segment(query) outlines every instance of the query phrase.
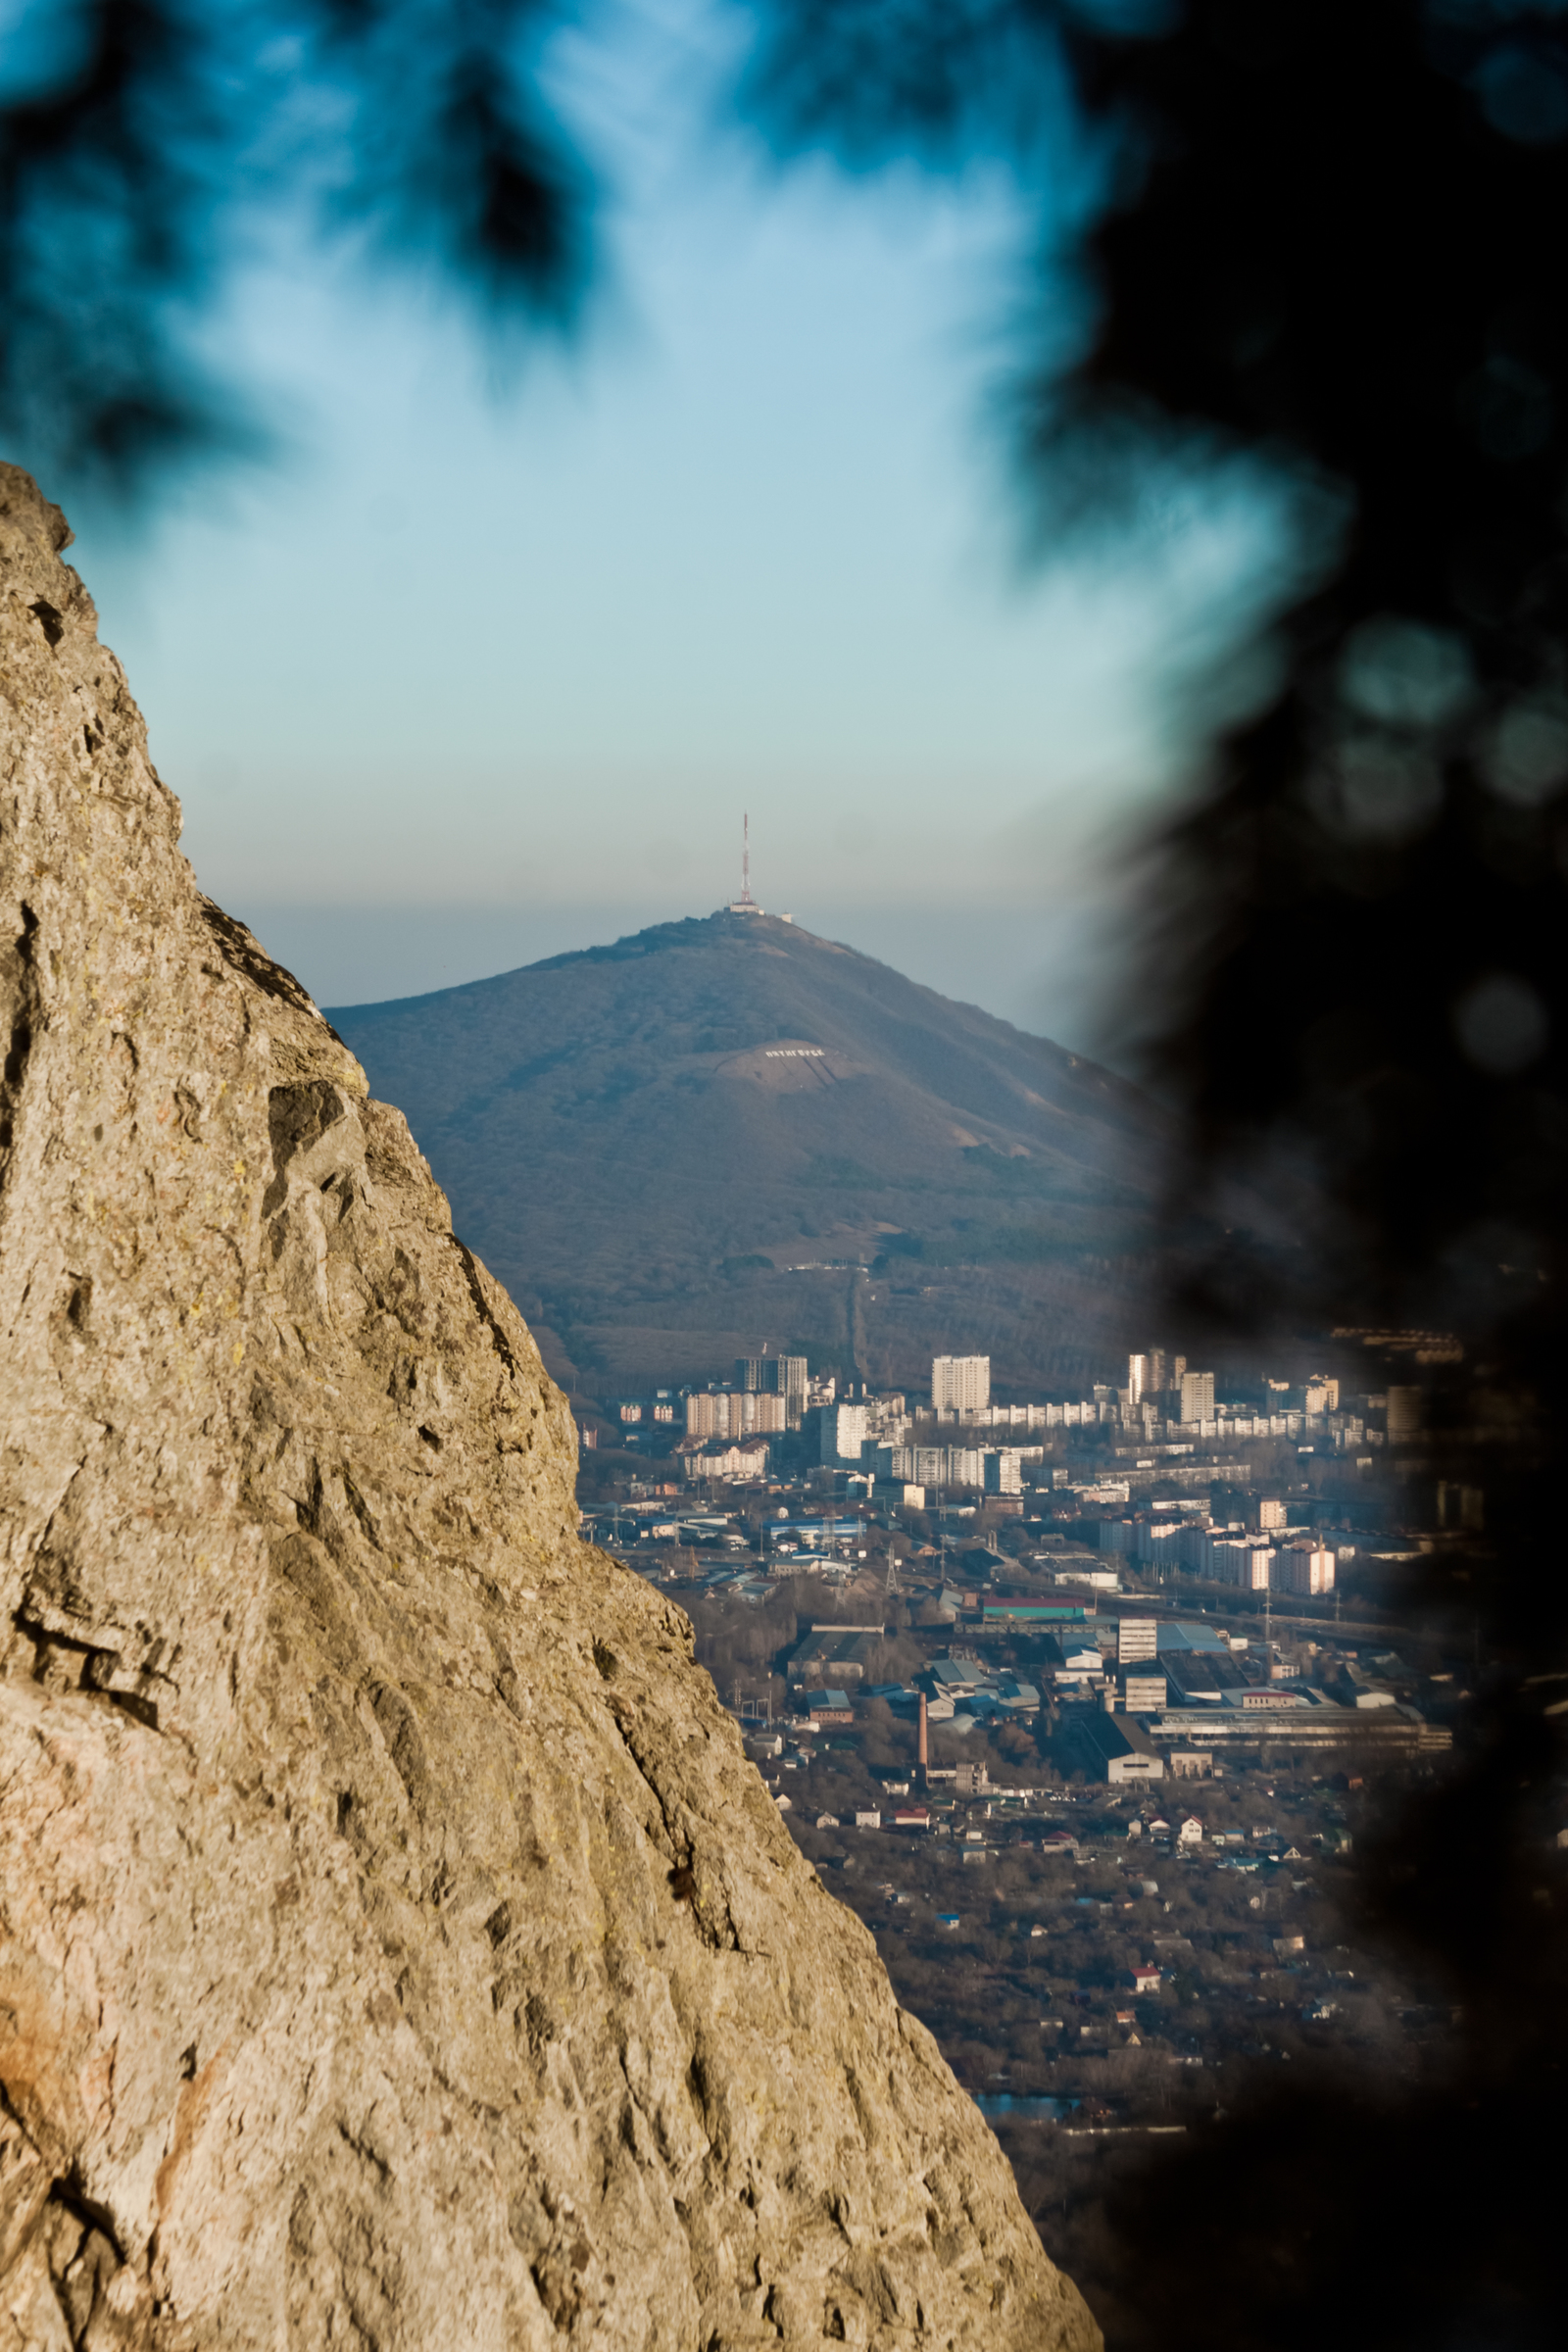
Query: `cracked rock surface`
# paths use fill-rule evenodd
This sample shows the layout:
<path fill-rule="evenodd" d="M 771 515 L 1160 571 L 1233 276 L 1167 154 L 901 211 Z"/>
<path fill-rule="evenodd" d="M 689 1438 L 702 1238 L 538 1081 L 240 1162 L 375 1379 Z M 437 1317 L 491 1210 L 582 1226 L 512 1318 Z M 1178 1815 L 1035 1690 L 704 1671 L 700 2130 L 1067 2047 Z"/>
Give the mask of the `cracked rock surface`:
<path fill-rule="evenodd" d="M 368 1100 L 363 1073 L 294 980 L 200 893 L 177 846 L 179 808 L 149 766 L 142 723 L 63 549 L 70 533 L 24 473 L 0 466 L 0 2348 L 413 2348 L 963 2346 L 982 2352 L 1095 2345 L 1094 2323 L 1039 2247 L 999 2148 L 923 2028 L 898 2008 L 870 1937 L 797 1853 L 669 1603 L 575 1537 L 571 1420 L 512 1302 L 451 1232 L 447 1206 L 397 1111 Z"/>

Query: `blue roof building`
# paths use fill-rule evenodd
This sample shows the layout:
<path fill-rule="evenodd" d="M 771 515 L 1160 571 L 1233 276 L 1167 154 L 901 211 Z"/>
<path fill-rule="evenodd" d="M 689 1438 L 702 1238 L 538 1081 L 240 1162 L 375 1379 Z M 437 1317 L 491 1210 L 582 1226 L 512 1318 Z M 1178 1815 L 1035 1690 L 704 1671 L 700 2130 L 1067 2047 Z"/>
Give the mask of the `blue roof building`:
<path fill-rule="evenodd" d="M 1229 1654 L 1229 1644 L 1221 1635 L 1206 1625 L 1179 1622 L 1173 1623 L 1159 1622 L 1156 1631 L 1156 1651 L 1217 1651 Z"/>

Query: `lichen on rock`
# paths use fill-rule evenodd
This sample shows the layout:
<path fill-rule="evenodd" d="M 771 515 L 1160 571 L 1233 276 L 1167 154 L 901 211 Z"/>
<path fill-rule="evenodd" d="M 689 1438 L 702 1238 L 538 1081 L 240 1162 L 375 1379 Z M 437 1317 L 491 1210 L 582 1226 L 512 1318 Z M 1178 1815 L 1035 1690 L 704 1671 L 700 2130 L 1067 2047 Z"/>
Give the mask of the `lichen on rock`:
<path fill-rule="evenodd" d="M 452 1232 L 446 1204 L 397 1111 L 368 1100 L 362 1071 L 297 983 L 200 892 L 177 847 L 179 809 L 149 764 L 142 723 L 64 549 L 70 533 L 24 473 L 0 469 L 0 2347 L 452 2348 L 808 2346 L 1090 2347 L 1098 2331 L 1038 2245 L 1000 2149 L 922 2027 L 899 2009 L 869 1936 L 797 1853 L 693 1651 L 685 1617 L 575 1534 L 573 1425 L 514 1306 Z"/>

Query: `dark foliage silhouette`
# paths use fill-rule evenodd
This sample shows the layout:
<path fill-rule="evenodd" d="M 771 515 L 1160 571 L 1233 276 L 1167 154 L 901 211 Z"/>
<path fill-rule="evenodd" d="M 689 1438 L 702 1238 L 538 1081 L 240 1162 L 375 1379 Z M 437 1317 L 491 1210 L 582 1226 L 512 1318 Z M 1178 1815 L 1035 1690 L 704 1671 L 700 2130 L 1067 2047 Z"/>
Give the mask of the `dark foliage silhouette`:
<path fill-rule="evenodd" d="M 531 58 L 558 11 L 545 0 L 298 0 L 295 6 L 227 11 L 160 0 L 79 0 L 77 7 L 24 11 L 0 100 L 0 425 L 33 461 L 129 497 L 193 453 L 231 454 L 260 438 L 245 387 L 221 380 L 200 351 L 195 333 L 236 255 L 247 206 L 312 212 L 322 234 L 348 235 L 458 291 L 487 324 L 567 318 L 582 286 L 586 255 L 586 183 L 531 88 Z"/>
<path fill-rule="evenodd" d="M 1548 1847 L 1562 1805 L 1565 1600 L 1549 1534 L 1564 1462 L 1563 1194 L 1568 1158 L 1566 513 L 1568 329 L 1561 263 L 1568 209 L 1568 26 L 1560 10 L 1475 0 L 1200 0 L 1180 11 L 1013 5 L 887 9 L 835 2 L 786 10 L 757 87 L 785 139 L 838 135 L 853 158 L 916 143 L 934 159 L 1029 128 L 1020 91 L 1064 73 L 1117 159 L 1111 200 L 1086 244 L 1099 331 L 1066 383 L 1041 381 L 1027 405 L 1029 462 L 1107 500 L 1130 466 L 1244 447 L 1346 502 L 1338 558 L 1277 625 L 1277 683 L 1262 711 L 1228 735 L 1153 867 L 1141 988 L 1162 1011 L 1149 1058 L 1188 1102 L 1200 1162 L 1308 1161 L 1324 1211 L 1305 1256 L 1302 1298 L 1320 1321 L 1443 1323 L 1462 1333 L 1467 1358 L 1433 1394 L 1438 1470 L 1486 1487 L 1487 1541 L 1434 1555 L 1409 1604 L 1430 1621 L 1471 1611 L 1491 1654 L 1504 1658 L 1447 1785 L 1407 1806 L 1358 1872 L 1364 1911 L 1460 2013 L 1450 2070 L 1425 2089 L 1333 2080 L 1263 2099 L 1125 2196 L 1120 2216 L 1132 2296 L 1151 2343 L 1302 2344 L 1348 2324 L 1384 2342 L 1536 2344 L 1555 2318 L 1553 2232 L 1538 2150 L 1550 2142 L 1564 2064 L 1562 1886 Z M 1233 1319 L 1273 1313 L 1236 1264 L 1212 1269 Z"/>
<path fill-rule="evenodd" d="M 1544 2338 L 1558 2296 L 1549 2195 L 1564 2054 L 1562 1886 L 1546 1845 L 1560 1813 L 1568 1591 L 1554 1564 L 1568 1348 L 1561 1302 L 1568 1146 L 1568 10 L 1477 0 L 771 0 L 746 104 L 785 153 L 827 141 L 854 163 L 917 152 L 935 165 L 1000 147 L 1032 173 L 1069 118 L 1085 131 L 1105 194 L 1080 258 L 1095 323 L 1064 380 L 1042 371 L 1023 399 L 1022 467 L 1058 511 L 1108 514 L 1130 476 L 1246 451 L 1340 520 L 1313 581 L 1273 624 L 1273 685 L 1223 738 L 1152 869 L 1140 1000 L 1160 1007 L 1148 1056 L 1189 1107 L 1197 1167 L 1310 1166 L 1322 1218 L 1303 1242 L 1299 1300 L 1320 1324 L 1445 1323 L 1462 1334 L 1465 1359 L 1434 1379 L 1435 1470 L 1486 1490 L 1486 1539 L 1431 1554 L 1409 1604 L 1435 1621 L 1463 1615 L 1499 1667 L 1445 1786 L 1412 1801 L 1359 1869 L 1365 1910 L 1461 2014 L 1448 2069 L 1427 2084 L 1319 2079 L 1237 2112 L 1130 2197 L 1121 2215 L 1133 2324 L 1161 2345 L 1291 2346 L 1348 2328 L 1387 2343 L 1529 2346 Z M 0 417 L 69 459 L 131 483 L 162 454 L 230 428 L 179 337 L 187 306 L 219 270 L 231 183 L 264 171 L 450 273 L 483 304 L 560 311 L 582 279 L 582 205 L 520 62 L 547 13 L 522 1 L 300 0 L 294 68 L 221 73 L 218 22 L 149 0 L 93 0 L 69 73 L 0 110 Z M 1236 1319 L 1273 1311 L 1241 1259 L 1213 1265 L 1208 1293 Z M 295 111 L 304 89 L 338 98 L 327 172 Z"/>

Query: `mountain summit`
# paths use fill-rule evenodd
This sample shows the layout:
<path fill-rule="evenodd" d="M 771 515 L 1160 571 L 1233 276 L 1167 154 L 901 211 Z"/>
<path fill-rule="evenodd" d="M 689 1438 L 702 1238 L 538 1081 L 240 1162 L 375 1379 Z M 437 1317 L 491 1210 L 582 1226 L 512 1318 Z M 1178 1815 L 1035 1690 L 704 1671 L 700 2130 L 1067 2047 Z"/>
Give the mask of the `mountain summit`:
<path fill-rule="evenodd" d="M 1099 1066 L 785 919 L 728 908 L 418 999 L 333 1010 L 330 1017 L 383 1097 L 398 1102 L 452 1201 L 458 1227 L 521 1301 L 557 1374 L 595 1387 L 711 1376 L 769 1339 L 882 1382 L 923 1382 L 932 1351 L 985 1348 L 1003 1384 L 1074 1376 L 1119 1337 L 1113 1262 L 1148 1244 L 1166 1121 L 1146 1096 Z"/>

